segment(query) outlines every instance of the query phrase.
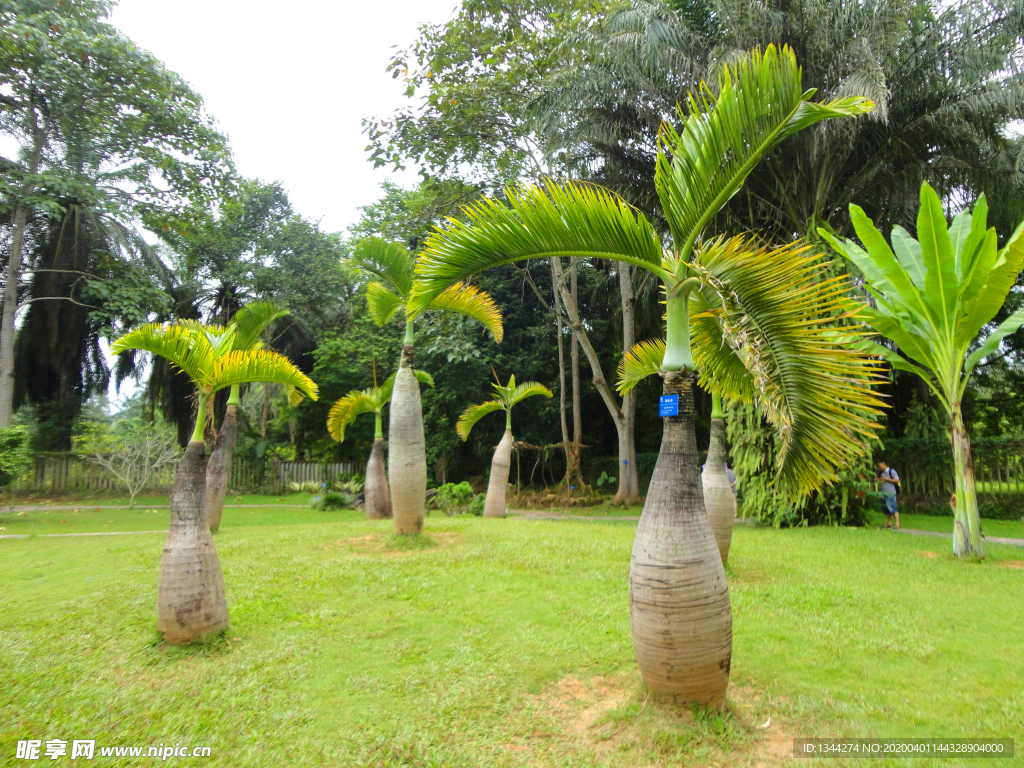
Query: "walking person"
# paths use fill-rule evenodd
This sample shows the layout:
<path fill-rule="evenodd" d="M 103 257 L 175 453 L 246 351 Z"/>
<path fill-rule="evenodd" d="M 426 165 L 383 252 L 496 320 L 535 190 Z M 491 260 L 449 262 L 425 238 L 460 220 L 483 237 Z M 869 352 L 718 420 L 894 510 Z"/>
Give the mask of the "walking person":
<path fill-rule="evenodd" d="M 897 472 L 887 465 L 886 461 L 881 460 L 876 463 L 880 473 L 876 480 L 884 505 L 883 511 L 886 516 L 886 528 L 900 528 L 897 498 L 901 481 Z"/>

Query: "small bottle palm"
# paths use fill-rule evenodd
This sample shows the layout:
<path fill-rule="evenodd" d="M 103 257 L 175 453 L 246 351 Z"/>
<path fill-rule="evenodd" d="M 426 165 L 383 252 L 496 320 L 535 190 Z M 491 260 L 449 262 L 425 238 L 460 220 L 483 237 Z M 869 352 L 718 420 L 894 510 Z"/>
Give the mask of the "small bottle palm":
<path fill-rule="evenodd" d="M 238 328 L 206 327 L 194 321 L 168 325 L 150 324 L 134 329 L 113 342 L 110 350 L 116 355 L 131 350 L 144 351 L 163 357 L 189 377 L 197 389 L 198 405 L 195 429 L 179 466 L 171 496 L 170 526 L 161 561 L 158 591 L 157 626 L 167 643 L 183 643 L 225 629 L 229 622 L 222 572 L 207 520 L 204 500 L 206 475 L 204 431 L 210 399 L 220 390 L 247 383 L 271 382 L 293 387 L 313 399 L 317 397 L 317 386 L 282 355 L 263 349 L 234 350 Z"/>
<path fill-rule="evenodd" d="M 363 390 L 353 390 L 335 402 L 329 413 L 327 423 L 328 431 L 335 440 L 343 443 L 346 427 L 362 414 L 373 413 L 375 418 L 375 433 L 374 442 L 367 465 L 364 488 L 364 508 L 367 519 L 383 519 L 392 517 L 392 507 L 385 466 L 382 421 L 384 408 L 391 400 L 396 374 L 392 374 L 381 387 L 376 386 Z M 423 371 L 413 371 L 417 380 L 433 388 L 434 382 L 431 376 Z"/>
<path fill-rule="evenodd" d="M 513 374 L 507 385 L 503 386 L 499 383 L 494 384 L 495 398 L 481 404 L 468 407 L 461 415 L 455 429 L 463 441 L 467 440 L 474 425 L 487 414 L 500 410 L 506 413 L 506 428 L 502 438 L 495 450 L 493 458 L 485 503 L 484 517 L 504 518 L 506 514 L 506 506 L 505 499 L 510 468 L 513 439 L 511 428 L 512 408 L 527 398 L 542 395 L 549 398 L 553 395 L 547 387 L 535 382 L 528 382 L 517 385 Z"/>

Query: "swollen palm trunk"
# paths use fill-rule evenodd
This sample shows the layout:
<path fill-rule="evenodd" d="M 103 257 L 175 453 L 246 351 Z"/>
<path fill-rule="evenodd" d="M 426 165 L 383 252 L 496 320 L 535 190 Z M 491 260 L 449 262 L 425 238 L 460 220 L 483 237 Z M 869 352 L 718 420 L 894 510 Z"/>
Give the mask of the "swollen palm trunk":
<path fill-rule="evenodd" d="M 666 374 L 664 394 L 679 394 L 679 416 L 665 418 L 661 448 L 635 538 L 630 567 L 630 605 L 632 634 L 640 671 L 648 687 L 657 698 L 678 703 L 718 706 L 724 702 L 731 661 L 731 616 L 729 596 L 722 561 L 704 509 L 696 447 L 691 376 L 680 371 Z"/>
<path fill-rule="evenodd" d="M 205 508 L 211 531 L 217 531 L 221 522 L 230 472 L 233 450 L 237 441 L 237 406 L 229 403 L 206 470 Z"/>
<path fill-rule="evenodd" d="M 505 499 L 509 476 L 513 441 L 511 430 L 506 429 L 502 438 L 495 450 L 493 459 L 485 502 L 484 517 L 499 518 L 506 518 L 506 503 Z"/>
<path fill-rule="evenodd" d="M 712 419 L 710 441 L 706 463 L 702 475 L 704 503 L 710 525 L 718 547 L 723 564 L 727 561 L 731 542 L 733 521 L 735 515 L 733 494 L 726 470 L 725 424 L 723 419 Z"/>
<path fill-rule="evenodd" d="M 389 479 L 395 532 L 401 534 L 420 533 L 423 525 L 427 476 L 424 432 L 419 387 L 411 366 L 411 355 L 403 355 L 403 363 L 395 379 L 390 406 L 389 433 Z"/>
<path fill-rule="evenodd" d="M 392 517 L 392 507 L 390 493 L 388 488 L 384 457 L 383 438 L 377 437 L 374 442 L 370 457 L 367 464 L 364 489 L 365 503 L 365 514 L 367 519 L 384 519 Z"/>
<path fill-rule="evenodd" d="M 182 643 L 226 629 L 229 620 L 222 572 L 207 520 L 204 506 L 205 484 L 205 447 L 201 441 L 191 441 L 178 469 L 171 497 L 170 524 L 168 536 L 161 560 L 158 593 L 157 626 L 167 643 Z"/>

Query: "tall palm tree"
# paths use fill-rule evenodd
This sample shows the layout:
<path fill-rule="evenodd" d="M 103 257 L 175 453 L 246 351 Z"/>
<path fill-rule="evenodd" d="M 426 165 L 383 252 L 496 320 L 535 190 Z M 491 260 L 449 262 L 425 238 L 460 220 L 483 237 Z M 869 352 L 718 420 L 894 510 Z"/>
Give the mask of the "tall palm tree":
<path fill-rule="evenodd" d="M 376 386 L 363 390 L 353 390 L 340 399 L 331 407 L 327 422 L 328 431 L 335 440 L 343 442 L 346 427 L 363 413 L 373 413 L 375 417 L 375 433 L 374 442 L 367 465 L 364 488 L 366 519 L 383 519 L 392 517 L 392 508 L 385 467 L 382 422 L 383 409 L 391 399 L 396 374 L 392 374 L 381 387 Z M 434 388 L 433 378 L 427 372 L 415 370 L 414 375 L 418 381 Z"/>
<path fill-rule="evenodd" d="M 234 448 L 237 441 L 237 415 L 241 405 L 239 384 L 233 384 L 230 388 L 226 409 L 207 468 L 205 502 L 206 512 L 211 531 L 217 531 L 221 522 Z M 255 302 L 242 308 L 236 313 L 226 328 L 232 332 L 231 350 L 245 351 L 263 348 L 262 334 L 273 321 L 288 314 L 287 310 L 282 309 L 270 302 Z M 296 390 L 292 390 L 300 401 L 302 396 Z"/>
<path fill-rule="evenodd" d="M 317 397 L 317 386 L 283 356 L 267 350 L 236 350 L 232 348 L 237 330 L 203 326 L 193 321 L 169 325 L 151 324 L 140 326 L 114 341 L 110 350 L 116 355 L 128 350 L 140 350 L 164 358 L 190 378 L 198 392 L 198 407 L 194 431 L 179 466 L 171 495 L 169 534 L 161 557 L 157 610 L 157 626 L 167 643 L 182 643 L 225 629 L 229 620 L 222 573 L 205 511 L 205 453 L 204 432 L 210 400 L 216 392 L 235 385 L 259 382 L 274 382 L 297 388 L 312 399 Z"/>
<path fill-rule="evenodd" d="M 466 284 L 450 285 L 414 311 L 408 308 L 413 287 L 415 259 L 402 245 L 371 237 L 358 242 L 349 263 L 378 278 L 367 285 L 367 301 L 370 314 L 378 326 L 387 325 L 401 309 L 405 322 L 405 335 L 399 370 L 396 375 L 389 411 L 389 481 L 395 530 L 399 534 L 421 533 L 424 519 L 427 475 L 425 443 L 419 387 L 413 371 L 414 355 L 414 320 L 424 309 L 458 312 L 478 321 L 489 330 L 497 342 L 504 336 L 500 313 L 490 296 Z"/>
<path fill-rule="evenodd" d="M 876 302 L 859 310 L 859 317 L 897 345 L 904 356 L 876 342 L 870 348 L 897 368 L 914 373 L 928 385 L 950 417 L 956 492 L 953 550 L 957 556 L 984 555 L 968 432 L 962 416 L 961 401 L 974 367 L 987 356 L 998 350 L 1003 339 L 1024 326 L 1024 308 L 1011 315 L 982 340 L 982 331 L 996 317 L 1024 267 L 1024 222 L 1018 225 L 1002 249 L 998 248 L 995 228 L 987 228 L 988 205 L 983 194 L 972 213 L 965 210 L 955 216 L 948 229 L 942 204 L 936 191 L 926 184 L 921 186 L 916 241 L 901 226 L 893 227 L 890 245 L 861 208 L 851 204 L 850 217 L 864 249 L 848 239 L 841 241 L 822 229 L 821 235 L 864 274 L 866 288 Z M 979 341 L 980 345 L 968 355 L 971 346 Z"/>
<path fill-rule="evenodd" d="M 634 544 L 630 570 L 631 613 L 634 644 L 643 678 L 657 697 L 720 706 L 727 687 L 731 653 L 731 615 L 723 565 L 704 510 L 695 442 L 692 385 L 698 369 L 702 386 L 722 395 L 757 397 L 784 438 L 781 474 L 797 486 L 816 487 L 835 477 L 834 465 L 849 461 L 859 448 L 851 436 L 874 428 L 862 414 L 879 406 L 866 384 L 876 369 L 867 357 L 839 346 L 825 319 L 837 306 L 841 280 L 821 281 L 821 269 L 806 247 L 793 245 L 774 250 L 754 246 L 747 238 L 713 239 L 705 234 L 709 224 L 762 158 L 787 137 L 819 121 L 864 113 L 871 104 L 856 96 L 818 104 L 803 87 L 793 50 L 768 47 L 763 53 L 755 51 L 723 70 L 716 94 L 708 87 L 691 97 L 681 133 L 664 124 L 657 167 L 657 189 L 673 235 L 671 248 L 664 249 L 656 230 L 644 216 L 608 191 L 569 181 L 508 192 L 509 205 L 486 199 L 466 209 L 466 222 L 454 221 L 431 236 L 417 267 L 417 286 L 410 306 L 417 311 L 450 286 L 482 270 L 518 260 L 570 255 L 623 261 L 654 273 L 663 282 L 666 300 L 666 350 L 660 366 L 666 395 L 678 397 L 678 415 L 665 418 L 662 444 Z M 708 307 L 691 319 L 690 297 Z"/>
<path fill-rule="evenodd" d="M 546 387 L 536 382 L 527 382 L 517 386 L 515 376 L 511 375 L 507 385 L 503 386 L 499 382 L 493 385 L 495 397 L 481 404 L 470 406 L 461 414 L 456 426 L 457 433 L 463 441 L 467 440 L 472 429 L 479 419 L 491 412 L 502 410 L 506 415 L 506 427 L 502 438 L 495 450 L 492 462 L 484 511 L 484 517 L 504 518 L 506 514 L 505 499 L 510 468 L 513 439 L 511 428 L 511 414 L 513 406 L 530 397 L 540 395 L 551 398 L 553 393 Z"/>

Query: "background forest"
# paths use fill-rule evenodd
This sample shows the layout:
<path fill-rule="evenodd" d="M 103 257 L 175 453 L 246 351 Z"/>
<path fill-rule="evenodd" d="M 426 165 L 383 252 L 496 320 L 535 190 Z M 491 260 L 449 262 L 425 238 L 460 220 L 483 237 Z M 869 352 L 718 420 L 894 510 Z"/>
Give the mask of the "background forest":
<path fill-rule="evenodd" d="M 388 70 L 406 86 L 407 104 L 364 120 L 368 159 L 380 167 L 418 169 L 422 181 L 411 189 L 388 183 L 346 232 L 327 232 L 295 212 L 281 183 L 239 177 L 228 144 L 192 87 L 109 25 L 107 3 L 12 0 L 1 7 L 0 131 L 16 150 L 0 157 L 0 248 L 5 280 L 0 373 L 14 371 L 14 391 L 0 384 L 0 426 L 24 425 L 33 453 L 72 451 L 103 425 L 124 417 L 156 423 L 187 444 L 196 408 L 190 381 L 159 360 L 107 355 L 107 340 L 145 322 L 184 319 L 224 324 L 244 304 L 267 299 L 290 311 L 270 328 L 268 345 L 292 360 L 320 386 L 320 400 L 291 404 L 284 389 L 254 385 L 243 391 L 237 455 L 255 460 L 364 461 L 375 436 L 369 420 L 357 421 L 338 444 L 324 427 L 331 402 L 394 371 L 404 335 L 400 322 L 378 328 L 366 310 L 366 275 L 346 263 L 360 239 L 376 235 L 418 253 L 432 228 L 483 194 L 502 196 L 505 186 L 555 175 L 610 187 L 666 229 L 653 185 L 660 122 L 680 123 L 675 105 L 745 50 L 773 43 L 793 46 L 806 84 L 827 99 L 866 94 L 877 106 L 869 116 L 808 128 L 771 154 L 711 226 L 723 235 L 751 231 L 770 242 L 817 236 L 818 228 L 853 237 L 847 206 L 856 201 L 885 233 L 897 224 L 914 233 L 919 187 L 925 180 L 937 189 L 950 216 L 986 194 L 992 224 L 1005 237 L 1024 215 L 1024 75 L 1021 70 L 1024 9 L 1003 0 L 842 2 L 674 0 L 463 0 L 449 23 L 422 27 L 418 38 L 396 52 Z M 455 432 L 456 419 L 466 406 L 488 398 L 496 376 L 545 383 L 555 397 L 529 399 L 517 407 L 518 470 L 525 485 L 594 484 L 601 473 L 645 487 L 661 435 L 656 377 L 622 398 L 613 388 L 619 360 L 635 342 L 661 335 L 662 298 L 651 275 L 600 259 L 567 259 L 558 264 L 507 265 L 474 280 L 502 309 L 506 337 L 497 345 L 479 325 L 456 314 L 428 313 L 420 324 L 416 363 L 439 384 L 422 392 L 428 463 L 436 484 L 483 478 L 501 433 L 500 420 L 482 421 L 464 443 Z M 752 406 L 728 402 L 730 454 L 747 512 L 777 524 L 852 521 L 868 499 L 868 465 L 850 469 L 835 488 L 780 509 L 773 491 L 773 441 Z M 963 403 L 979 464 L 1015 473 L 1024 443 L 1024 332 L 1016 332 L 978 367 Z M 882 442 L 866 447 L 908 476 L 949 476 L 948 427 L 926 385 L 897 370 L 883 389 L 889 404 Z M 697 392 L 697 444 L 707 446 L 711 401 Z M 1020 515 L 1015 495 L 988 501 L 982 515 Z M 111 381 L 135 393 L 115 410 L 107 401 Z M 945 506 L 939 486 L 920 487 L 920 504 Z M 1014 290 L 995 322 L 1022 308 L 1022 293 Z M 561 278 L 569 299 L 553 290 Z"/>

